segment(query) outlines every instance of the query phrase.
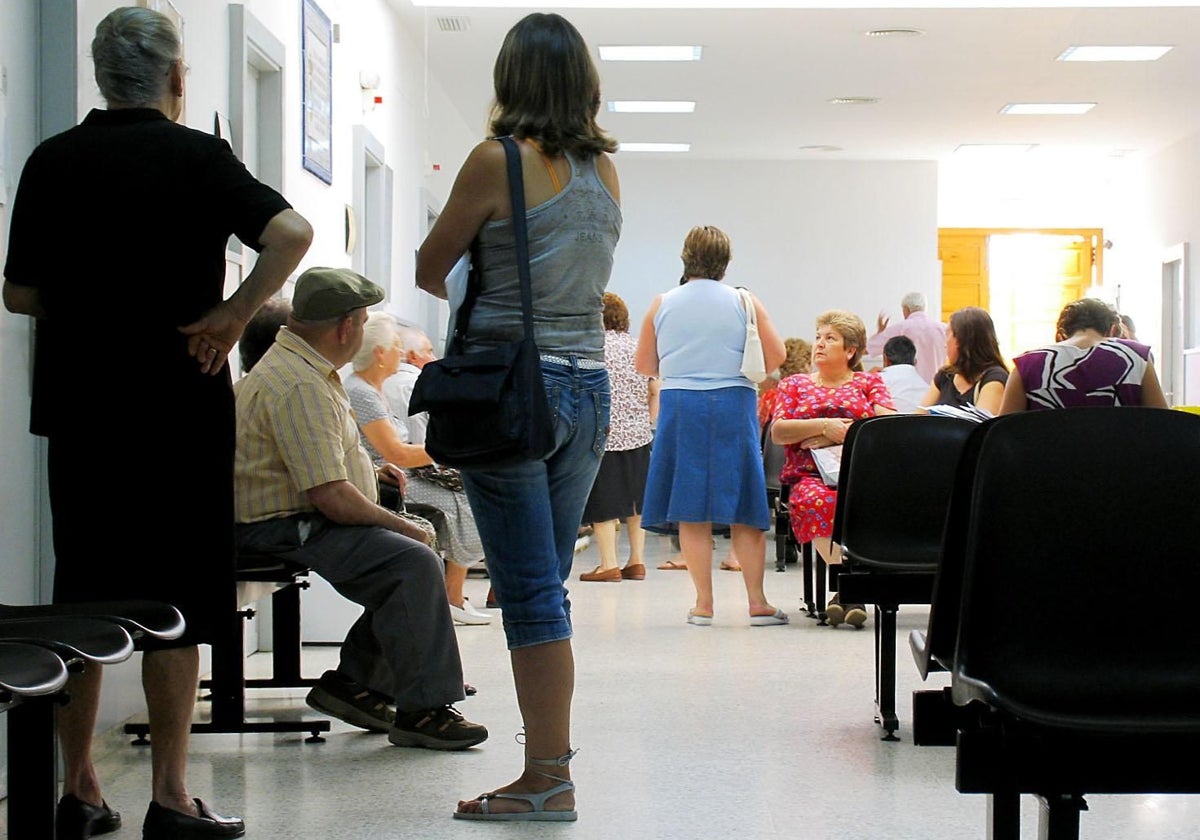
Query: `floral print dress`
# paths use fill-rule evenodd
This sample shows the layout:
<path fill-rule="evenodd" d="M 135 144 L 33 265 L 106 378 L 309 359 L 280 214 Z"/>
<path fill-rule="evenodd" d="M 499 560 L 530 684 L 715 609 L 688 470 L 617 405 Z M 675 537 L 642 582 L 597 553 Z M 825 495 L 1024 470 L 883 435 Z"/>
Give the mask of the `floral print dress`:
<path fill-rule="evenodd" d="M 831 389 L 818 385 L 809 374 L 798 374 L 785 378 L 776 388 L 774 418 L 786 420 L 828 418 L 864 419 L 875 415 L 875 406 L 894 408 L 890 395 L 879 374 L 855 372 L 849 381 Z M 823 483 L 810 453 L 797 443 L 787 445 L 784 465 L 780 475 L 781 483 L 791 485 L 789 500 L 790 520 L 797 542 L 810 542 L 816 537 L 831 537 L 837 496 L 837 492 Z"/>

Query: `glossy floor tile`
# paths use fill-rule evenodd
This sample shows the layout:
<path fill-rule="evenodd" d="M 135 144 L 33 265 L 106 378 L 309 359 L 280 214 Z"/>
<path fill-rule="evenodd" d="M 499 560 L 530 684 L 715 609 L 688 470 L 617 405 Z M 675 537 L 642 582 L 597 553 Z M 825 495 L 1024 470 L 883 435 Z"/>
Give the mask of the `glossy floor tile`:
<path fill-rule="evenodd" d="M 749 627 L 740 574 L 714 570 L 717 598 L 715 624 L 704 629 L 684 623 L 692 592 L 687 572 L 654 570 L 671 552 L 666 538 L 648 538 L 647 580 L 616 583 L 572 583 L 578 671 L 574 726 L 580 822 L 573 824 L 477 824 L 451 820 L 454 803 L 511 780 L 519 769 L 518 719 L 501 625 L 458 628 L 467 678 L 480 692 L 460 705 L 467 717 L 490 727 L 491 740 L 468 752 L 447 754 L 391 747 L 384 736 L 364 734 L 336 721 L 324 744 L 306 744 L 300 736 L 199 735 L 192 742 L 191 788 L 222 812 L 244 814 L 251 838 L 573 838 L 779 838 L 957 840 L 986 837 L 986 799 L 955 792 L 953 748 L 916 747 L 910 742 L 910 692 L 921 684 L 904 646 L 899 657 L 900 742 L 884 743 L 873 721 L 872 630 L 819 627 L 797 611 L 802 579 L 797 569 L 767 573 L 767 593 L 793 616 L 788 627 Z M 1184 796 L 1091 796 L 1080 835 L 1089 840 L 1159 840 L 1200 837 L 1200 800 Z M 103 738 L 100 766 L 108 801 L 125 814 L 127 826 L 113 840 L 137 839 L 149 792 L 149 754 L 114 732 Z M 255 694 L 255 709 L 292 714 L 307 714 L 302 692 Z M 336 660 L 332 648 L 308 648 L 305 669 L 315 676 Z M 928 608 L 912 607 L 900 612 L 901 637 L 924 623 Z M 1028 796 L 1024 804 L 1024 837 L 1036 837 L 1036 803 Z M 577 556 L 576 575 L 597 565 L 594 545 Z M 488 582 L 471 578 L 467 594 L 482 605 Z M 717 563 L 729 544 L 718 539 Z"/>

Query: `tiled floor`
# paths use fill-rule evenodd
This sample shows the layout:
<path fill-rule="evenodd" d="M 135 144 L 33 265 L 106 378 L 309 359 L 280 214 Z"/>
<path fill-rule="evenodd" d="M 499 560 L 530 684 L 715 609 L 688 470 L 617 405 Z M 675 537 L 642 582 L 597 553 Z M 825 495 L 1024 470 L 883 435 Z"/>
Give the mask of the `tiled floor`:
<path fill-rule="evenodd" d="M 480 692 L 460 706 L 464 714 L 490 728 L 491 740 L 469 752 L 445 754 L 391 747 L 383 736 L 364 734 L 336 721 L 325 744 L 306 744 L 299 736 L 205 735 L 193 738 L 191 787 L 223 812 L 244 814 L 251 838 L 514 838 L 518 837 L 611 838 L 913 838 L 943 840 L 985 837 L 986 799 L 954 791 L 954 749 L 913 746 L 909 733 L 909 693 L 921 683 L 902 649 L 898 692 L 902 741 L 885 744 L 872 722 L 872 632 L 819 627 L 796 612 L 801 584 L 799 572 L 767 573 L 768 595 L 793 615 L 790 627 L 749 628 L 739 574 L 716 571 L 717 621 L 710 629 L 684 624 L 692 590 L 686 573 L 652 569 L 671 550 L 665 537 L 648 539 L 650 573 L 644 582 L 572 584 L 578 669 L 574 728 L 580 821 L 572 825 L 485 825 L 451 820 L 454 803 L 512 779 L 518 769 L 522 749 L 512 738 L 520 728 L 500 625 L 458 629 L 467 676 Z M 1162 840 L 1200 837 L 1200 799 L 1182 796 L 1092 796 L 1081 834 L 1090 840 Z M 111 838 L 138 838 L 149 787 L 149 754 L 114 734 L 105 738 L 100 767 L 109 802 L 125 813 L 127 826 Z M 256 700 L 256 707 L 301 714 L 303 691 Z M 316 647 L 305 652 L 307 669 L 316 675 L 335 659 L 335 651 Z M 901 631 L 924 625 L 927 609 L 902 610 Z M 1026 797 L 1024 837 L 1036 837 L 1036 804 Z M 482 605 L 488 583 L 471 578 L 467 592 Z M 596 564 L 595 546 L 578 555 L 576 573 Z"/>

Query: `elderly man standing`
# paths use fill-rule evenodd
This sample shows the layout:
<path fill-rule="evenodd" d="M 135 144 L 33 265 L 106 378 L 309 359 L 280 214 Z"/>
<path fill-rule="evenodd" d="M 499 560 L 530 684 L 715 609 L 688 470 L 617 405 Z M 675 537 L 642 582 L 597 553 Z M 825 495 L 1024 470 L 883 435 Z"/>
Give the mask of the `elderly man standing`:
<path fill-rule="evenodd" d="M 92 110 L 80 124 L 41 143 L 26 161 L 13 205 L 3 296 L 7 309 L 36 318 L 30 432 L 48 438 L 47 476 L 54 550 L 54 603 L 138 599 L 172 602 L 187 622 L 184 636 L 170 641 L 143 639 L 142 678 L 151 735 L 152 797 L 142 827 L 145 840 L 243 836 L 243 820 L 219 815 L 189 791 L 186 778 L 189 733 L 199 678 L 199 644 L 212 642 L 216 624 L 234 609 L 229 586 L 234 564 L 233 521 L 234 400 L 225 360 L 258 307 L 281 287 L 311 244 L 312 228 L 275 190 L 255 180 L 223 140 L 179 124 L 187 77 L 179 33 L 166 16 L 146 8 L 126 7 L 112 10 L 97 25 L 90 52 L 105 109 Z M 57 714 L 64 761 L 63 795 L 56 812 L 56 838 L 85 838 L 117 831 L 122 816 L 106 803 L 91 754 L 104 670 L 91 663 L 68 684 L 69 701 Z M 229 298 L 224 297 L 226 243 L 232 234 L 259 254 L 253 268 Z M 150 466 L 171 452 L 185 465 L 180 472 Z M 131 351 L 136 354 L 136 372 L 112 364 Z"/>
<path fill-rule="evenodd" d="M 881 314 L 877 322 L 878 332 L 866 342 L 867 355 L 880 356 L 887 341 L 894 337 L 903 335 L 911 339 L 916 349 L 915 369 L 928 383 L 945 362 L 945 350 L 946 332 L 943 324 L 928 317 L 925 311 L 927 304 L 925 294 L 918 292 L 911 292 L 902 299 L 903 321 L 889 325 L 889 319 Z"/>
<path fill-rule="evenodd" d="M 451 705 L 465 697 L 461 661 L 444 591 L 441 559 L 424 543 L 423 531 L 379 504 L 376 473 L 364 448 L 337 370 L 352 359 L 362 343 L 367 307 L 383 300 L 383 289 L 347 269 L 315 268 L 304 272 L 296 283 L 291 316 L 274 343 L 236 389 L 238 444 L 235 463 L 236 537 L 240 548 L 272 553 L 314 569 L 346 597 L 366 608 L 343 642 L 339 667 L 326 673 L 306 698 L 311 706 L 361 728 L 387 732 L 394 745 L 446 750 L 466 749 L 487 739 L 484 727 L 467 721 Z"/>

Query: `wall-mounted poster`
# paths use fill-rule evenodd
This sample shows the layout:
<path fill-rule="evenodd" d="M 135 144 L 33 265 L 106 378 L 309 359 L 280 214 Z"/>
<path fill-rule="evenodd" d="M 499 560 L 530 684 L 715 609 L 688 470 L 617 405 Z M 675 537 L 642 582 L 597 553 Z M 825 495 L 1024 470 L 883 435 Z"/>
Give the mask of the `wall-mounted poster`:
<path fill-rule="evenodd" d="M 331 83 L 332 27 L 330 19 L 313 0 L 302 0 L 302 34 L 303 76 L 302 92 L 303 108 L 302 124 L 303 146 L 303 167 L 327 184 L 332 184 L 332 154 L 331 145 L 332 123 L 332 87 Z"/>

